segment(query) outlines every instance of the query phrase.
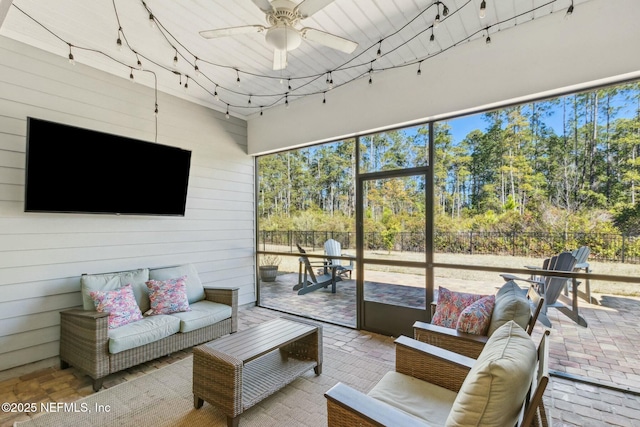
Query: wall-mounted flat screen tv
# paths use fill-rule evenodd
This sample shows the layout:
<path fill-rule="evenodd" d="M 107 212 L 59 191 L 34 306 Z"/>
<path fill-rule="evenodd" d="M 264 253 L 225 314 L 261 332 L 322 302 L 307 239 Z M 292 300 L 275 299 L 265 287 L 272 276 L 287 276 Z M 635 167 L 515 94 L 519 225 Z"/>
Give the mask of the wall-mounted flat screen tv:
<path fill-rule="evenodd" d="M 95 213 L 108 214 L 184 216 L 187 196 L 191 151 L 178 148 L 52 122 L 29 117 L 27 122 L 26 172 L 24 212 Z"/>

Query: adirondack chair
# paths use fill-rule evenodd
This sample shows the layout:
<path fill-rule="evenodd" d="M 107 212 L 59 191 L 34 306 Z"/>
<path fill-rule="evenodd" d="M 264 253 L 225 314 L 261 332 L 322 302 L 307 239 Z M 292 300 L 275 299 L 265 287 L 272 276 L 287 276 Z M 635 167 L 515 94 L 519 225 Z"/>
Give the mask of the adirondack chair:
<path fill-rule="evenodd" d="M 565 277 L 548 275 L 548 271 L 557 271 L 570 272 L 574 271 L 576 263 L 576 259 L 571 252 L 563 252 L 544 261 L 543 268 L 538 273 L 538 277 L 523 278 L 510 274 L 500 274 L 506 280 L 524 281 L 535 284 L 537 292 L 545 298 L 545 300 L 539 318 L 542 323 L 551 328 L 551 323 L 547 316 L 547 309 L 551 307 L 555 308 L 577 323 L 586 327 L 587 323 L 582 316 L 578 315 L 578 304 L 577 299 L 578 293 L 574 292 L 571 300 L 561 292 L 566 288 L 568 280 L 572 283 L 572 289 L 576 289 L 581 282 Z"/>
<path fill-rule="evenodd" d="M 333 239 L 330 239 L 325 242 L 324 247 L 325 255 L 332 256 L 347 256 L 351 258 L 348 265 L 343 265 L 341 260 L 328 258 L 326 261 L 326 267 L 337 266 L 337 273 L 339 276 L 348 275 L 350 279 L 354 266 L 354 259 L 356 258 L 351 255 L 346 254 L 342 253 L 341 244 L 337 241 Z M 324 273 L 327 273 L 326 269 Z"/>
<path fill-rule="evenodd" d="M 582 246 L 572 251 L 573 256 L 576 258 L 576 264 L 574 268 L 574 271 L 578 272 L 582 270 L 586 273 L 590 273 L 590 266 L 587 260 L 590 254 L 590 248 L 587 246 Z M 599 303 L 596 298 L 591 296 L 590 285 L 590 281 L 588 277 L 585 281 L 584 291 L 580 291 L 578 288 L 578 296 L 583 299 L 588 303 L 598 305 Z M 568 296 L 568 291 L 571 290 L 569 283 L 565 289 L 565 296 Z"/>
<path fill-rule="evenodd" d="M 337 266 L 327 267 L 328 273 L 326 274 L 316 275 L 313 270 L 314 267 L 307 256 L 301 256 L 299 259 L 299 270 L 298 283 L 293 288 L 294 291 L 298 290 L 298 295 L 303 295 L 321 288 L 327 288 L 330 284 L 332 287 L 332 293 L 336 293 L 336 282 L 341 280 L 339 276 L 336 274 Z"/>

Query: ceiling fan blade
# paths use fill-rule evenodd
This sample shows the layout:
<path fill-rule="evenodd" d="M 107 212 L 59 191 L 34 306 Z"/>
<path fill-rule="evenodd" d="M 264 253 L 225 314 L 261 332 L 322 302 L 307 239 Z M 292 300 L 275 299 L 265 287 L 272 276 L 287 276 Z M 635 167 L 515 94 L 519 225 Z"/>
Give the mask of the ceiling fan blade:
<path fill-rule="evenodd" d="M 312 28 L 304 28 L 300 31 L 303 38 L 349 54 L 353 52 L 357 48 L 358 44 L 350 40 Z"/>
<path fill-rule="evenodd" d="M 199 34 L 203 37 L 208 39 L 222 37 L 232 36 L 242 34 L 261 32 L 267 28 L 261 25 L 248 25 L 246 26 L 231 27 L 211 30 L 201 31 Z"/>
<path fill-rule="evenodd" d="M 261 10 L 265 13 L 267 13 L 273 11 L 274 9 L 272 5 L 269 1 L 270 0 L 252 0 L 255 5 Z"/>
<path fill-rule="evenodd" d="M 335 1 L 336 0 L 304 0 L 294 8 L 294 12 L 297 11 L 301 15 L 302 19 L 309 17 L 317 12 Z"/>
<path fill-rule="evenodd" d="M 274 49 L 274 53 L 273 70 L 282 70 L 286 68 L 287 64 L 287 52 L 286 50 L 282 50 Z"/>

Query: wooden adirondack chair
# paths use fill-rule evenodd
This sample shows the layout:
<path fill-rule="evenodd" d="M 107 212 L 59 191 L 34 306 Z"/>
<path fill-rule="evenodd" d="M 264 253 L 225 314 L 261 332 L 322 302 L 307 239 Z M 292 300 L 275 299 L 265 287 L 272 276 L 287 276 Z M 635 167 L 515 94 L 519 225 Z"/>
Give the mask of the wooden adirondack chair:
<path fill-rule="evenodd" d="M 301 256 L 299 259 L 299 272 L 298 283 L 293 287 L 293 291 L 297 290 L 299 295 L 303 295 L 321 288 L 327 288 L 330 284 L 332 287 L 332 293 L 336 293 L 336 282 L 342 279 L 336 274 L 337 266 L 327 267 L 328 274 L 316 275 L 313 270 L 314 267 L 307 256 Z"/>
<path fill-rule="evenodd" d="M 586 273 L 590 273 L 590 266 L 587 260 L 590 254 L 590 248 L 587 246 L 582 246 L 572 251 L 573 256 L 576 258 L 576 264 L 574 267 L 574 271 L 578 272 L 582 270 Z M 584 291 L 578 290 L 578 296 L 583 299 L 588 303 L 598 305 L 599 303 L 596 298 L 591 296 L 590 286 L 590 282 L 589 278 L 586 278 L 584 287 Z M 572 289 L 568 284 L 565 290 L 565 296 L 568 296 L 568 292 Z"/>
<path fill-rule="evenodd" d="M 351 255 L 346 254 L 342 253 L 341 244 L 337 241 L 333 239 L 330 239 L 325 242 L 324 247 L 325 255 L 332 256 L 347 256 L 351 258 L 348 265 L 343 265 L 341 260 L 328 258 L 326 262 L 327 267 L 333 266 L 337 266 L 337 274 L 340 276 L 348 274 L 350 279 L 354 266 L 354 259 L 356 258 Z M 326 269 L 324 273 L 327 273 Z"/>
<path fill-rule="evenodd" d="M 587 323 L 582 316 L 578 315 L 578 303 L 577 301 L 578 293 L 574 292 L 571 300 L 566 296 L 561 294 L 569 282 L 571 282 L 572 289 L 576 289 L 581 282 L 565 277 L 549 275 L 548 271 L 557 271 L 570 272 L 574 271 L 576 263 L 576 259 L 571 252 L 563 252 L 558 255 L 550 258 L 543 263 L 543 268 L 537 272 L 539 276 L 527 278 L 523 278 L 510 274 L 500 274 L 506 280 L 524 281 L 535 284 L 537 292 L 545 298 L 543 307 L 539 316 L 539 320 L 548 327 L 551 327 L 551 323 L 547 316 L 547 308 L 552 307 L 557 309 L 574 321 L 579 324 L 586 327 Z"/>

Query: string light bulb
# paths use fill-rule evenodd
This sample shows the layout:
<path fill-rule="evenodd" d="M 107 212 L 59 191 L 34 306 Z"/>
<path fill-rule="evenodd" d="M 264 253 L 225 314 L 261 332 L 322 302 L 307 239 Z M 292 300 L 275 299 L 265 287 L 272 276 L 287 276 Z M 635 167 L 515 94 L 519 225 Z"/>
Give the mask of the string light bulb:
<path fill-rule="evenodd" d="M 381 52 L 381 46 L 382 40 L 380 40 L 378 47 L 377 53 L 377 57 L 381 57 L 382 53 Z"/>
<path fill-rule="evenodd" d="M 487 36 L 486 41 L 485 39 L 486 44 L 491 44 L 491 38 L 489 34 L 488 27 L 487 30 Z"/>
<path fill-rule="evenodd" d="M 573 11 L 574 11 L 574 7 L 573 0 L 571 0 L 571 4 L 568 8 L 565 15 L 565 18 L 567 18 L 572 15 Z"/>
<path fill-rule="evenodd" d="M 151 12 L 149 15 L 149 25 L 152 27 L 150 28 L 155 28 L 156 26 L 154 15 Z"/>
<path fill-rule="evenodd" d="M 288 82 L 288 90 L 292 90 L 291 84 L 290 83 L 291 79 L 289 77 Z"/>
<path fill-rule="evenodd" d="M 184 86 L 184 88 L 185 90 L 189 88 L 188 87 L 189 76 L 186 76 L 186 80 Z"/>
<path fill-rule="evenodd" d="M 69 62 L 71 65 L 75 65 L 75 60 L 71 50 L 72 46 L 69 42 L 69 53 L 68 58 Z"/>
<path fill-rule="evenodd" d="M 251 95 L 249 95 L 248 101 L 248 105 L 251 105 Z"/>
<path fill-rule="evenodd" d="M 486 0 L 482 0 L 480 7 L 479 17 L 482 19 L 486 17 Z"/>
<path fill-rule="evenodd" d="M 194 71 L 197 77 L 201 75 L 199 68 L 197 64 L 198 58 L 196 57 L 194 61 Z"/>
<path fill-rule="evenodd" d="M 417 75 L 420 76 L 422 72 L 421 71 L 421 67 L 422 61 L 421 61 L 417 64 L 419 64 L 417 72 Z"/>
<path fill-rule="evenodd" d="M 226 104 L 227 108 L 226 107 L 226 112 L 225 116 L 228 120 L 230 118 L 229 109 L 229 104 Z"/>
<path fill-rule="evenodd" d="M 323 104 L 326 104 L 326 92 L 323 92 Z"/>
<path fill-rule="evenodd" d="M 158 110 L 158 105 L 156 102 L 155 105 L 154 116 L 156 117 L 158 116 L 159 108 Z"/>
<path fill-rule="evenodd" d="M 434 42 L 435 38 L 434 31 L 433 32 L 434 27 L 432 25 L 431 29 L 430 42 Z"/>
<path fill-rule="evenodd" d="M 287 108 L 288 110 L 289 107 L 288 94 L 289 93 L 285 94 L 285 108 Z"/>
<path fill-rule="evenodd" d="M 216 84 L 214 91 L 214 97 L 216 101 L 219 101 L 219 95 L 217 91 L 218 85 Z"/>
<path fill-rule="evenodd" d="M 178 53 L 176 48 L 175 54 L 173 60 L 173 62 L 174 66 L 178 64 Z"/>
<path fill-rule="evenodd" d="M 131 82 L 133 83 L 135 82 L 133 73 L 133 69 L 131 66 L 130 70 L 130 74 L 129 77 Z"/>
<path fill-rule="evenodd" d="M 121 29 L 121 27 L 118 31 L 118 36 L 116 41 L 116 45 L 119 52 L 120 50 L 121 52 L 122 48 Z"/>

